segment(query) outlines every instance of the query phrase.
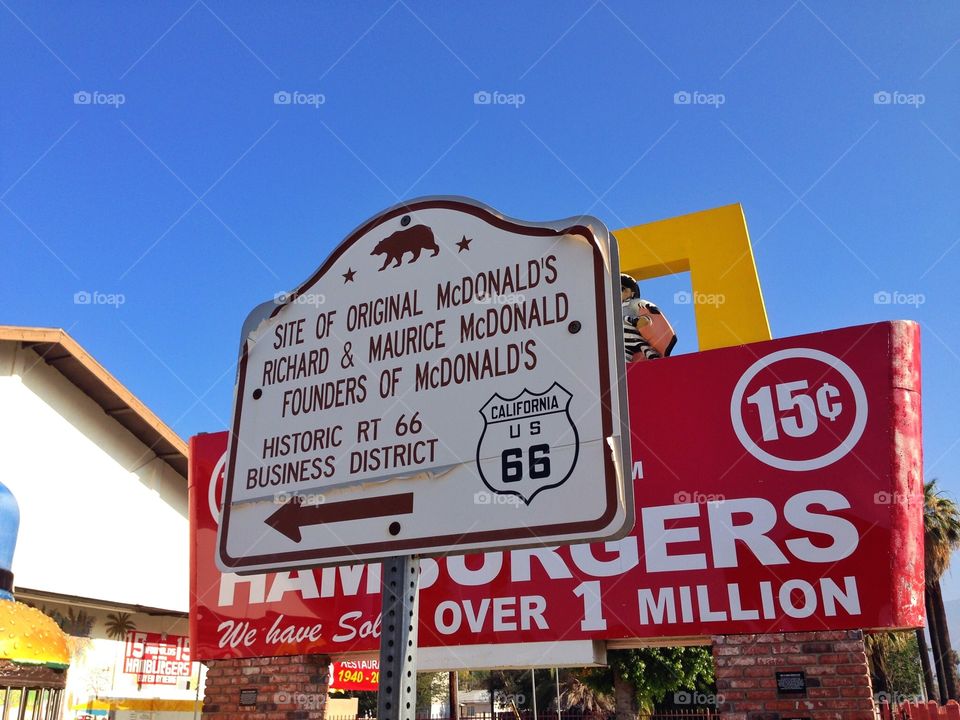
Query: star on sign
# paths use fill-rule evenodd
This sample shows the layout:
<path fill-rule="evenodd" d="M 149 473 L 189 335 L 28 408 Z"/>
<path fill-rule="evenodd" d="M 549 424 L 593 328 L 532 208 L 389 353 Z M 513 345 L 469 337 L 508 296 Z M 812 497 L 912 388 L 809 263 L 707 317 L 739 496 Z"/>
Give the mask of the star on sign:
<path fill-rule="evenodd" d="M 461 240 L 456 244 L 458 247 L 458 254 L 465 250 L 469 250 L 469 243 L 472 242 L 472 238 L 468 240 L 464 235 Z"/>
<path fill-rule="evenodd" d="M 348 271 L 343 274 L 345 284 L 348 282 L 352 282 L 356 273 L 357 272 L 348 267 Z"/>

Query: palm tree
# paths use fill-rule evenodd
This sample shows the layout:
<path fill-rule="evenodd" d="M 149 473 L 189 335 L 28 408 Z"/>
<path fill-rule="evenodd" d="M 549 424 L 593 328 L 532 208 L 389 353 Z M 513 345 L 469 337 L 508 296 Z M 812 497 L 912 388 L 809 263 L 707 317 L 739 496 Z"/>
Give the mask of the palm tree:
<path fill-rule="evenodd" d="M 113 614 L 108 614 L 105 625 L 107 637 L 117 640 L 124 640 L 129 632 L 135 630 L 135 625 L 131 618 L 129 613 L 118 612 Z"/>
<path fill-rule="evenodd" d="M 587 684 L 576 674 L 571 673 L 566 676 L 561 701 L 563 709 L 576 712 L 583 715 L 607 715 L 615 710 L 615 703 L 612 696 L 600 692 L 595 688 Z"/>
<path fill-rule="evenodd" d="M 924 628 L 920 627 L 915 630 L 919 656 L 920 661 L 925 692 L 927 699 L 933 699 L 937 697 L 937 690 L 931 665 L 927 646 Z"/>
<path fill-rule="evenodd" d="M 951 499 L 946 497 L 938 490 L 935 478 L 924 485 L 924 538 L 927 620 L 934 651 L 934 663 L 936 667 L 942 703 L 949 699 L 958 699 L 956 656 L 952 648 L 941 591 L 941 578 L 949 566 L 953 551 L 960 548 L 960 507 Z"/>

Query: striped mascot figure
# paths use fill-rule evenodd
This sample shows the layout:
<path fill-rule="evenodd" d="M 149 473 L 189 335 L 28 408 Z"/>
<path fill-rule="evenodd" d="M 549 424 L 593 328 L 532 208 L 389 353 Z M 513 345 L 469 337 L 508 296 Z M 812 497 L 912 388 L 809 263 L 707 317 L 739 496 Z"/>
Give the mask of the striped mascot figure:
<path fill-rule="evenodd" d="M 623 312 L 623 324 L 625 359 L 627 363 L 657 359 L 669 356 L 674 348 L 678 338 L 669 322 L 656 305 L 641 298 L 638 284 L 634 278 L 626 274 L 621 274 L 621 296 Z"/>

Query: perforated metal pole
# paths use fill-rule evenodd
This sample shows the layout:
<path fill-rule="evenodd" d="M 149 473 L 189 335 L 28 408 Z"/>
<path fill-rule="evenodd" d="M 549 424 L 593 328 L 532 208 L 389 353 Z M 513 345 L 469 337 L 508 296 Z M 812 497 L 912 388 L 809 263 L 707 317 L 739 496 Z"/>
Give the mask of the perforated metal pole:
<path fill-rule="evenodd" d="M 378 713 L 377 720 L 415 720 L 416 710 L 416 685 L 419 563 L 418 555 L 392 557 L 383 561 L 381 574 L 382 586 L 382 611 Z"/>

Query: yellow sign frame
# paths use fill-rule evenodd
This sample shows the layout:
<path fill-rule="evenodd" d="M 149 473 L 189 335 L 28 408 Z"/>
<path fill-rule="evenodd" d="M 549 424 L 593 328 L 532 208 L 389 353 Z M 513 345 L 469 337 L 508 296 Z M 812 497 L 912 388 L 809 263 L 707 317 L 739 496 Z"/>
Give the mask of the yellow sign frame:
<path fill-rule="evenodd" d="M 772 339 L 751 244 L 742 207 L 738 203 L 716 208 L 614 231 L 619 245 L 621 271 L 641 280 L 689 271 L 691 276 L 692 296 L 700 351 Z"/>

